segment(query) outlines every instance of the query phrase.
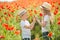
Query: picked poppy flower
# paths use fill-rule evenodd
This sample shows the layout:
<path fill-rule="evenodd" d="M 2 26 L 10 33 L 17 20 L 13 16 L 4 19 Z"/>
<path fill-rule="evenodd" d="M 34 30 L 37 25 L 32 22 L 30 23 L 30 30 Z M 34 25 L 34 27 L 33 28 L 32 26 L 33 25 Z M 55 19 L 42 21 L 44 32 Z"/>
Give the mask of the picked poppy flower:
<path fill-rule="evenodd" d="M 0 35 L 0 39 L 3 38 L 5 38 L 5 36 Z"/>
<path fill-rule="evenodd" d="M 38 11 L 34 10 L 34 13 L 37 14 L 37 12 Z"/>
<path fill-rule="evenodd" d="M 41 13 L 38 15 L 43 16 L 43 14 Z"/>
<path fill-rule="evenodd" d="M 17 35 L 18 35 L 22 32 L 20 30 L 16 30 L 15 33 Z"/>
<path fill-rule="evenodd" d="M 48 35 L 48 37 L 52 37 L 53 33 L 51 31 Z"/>

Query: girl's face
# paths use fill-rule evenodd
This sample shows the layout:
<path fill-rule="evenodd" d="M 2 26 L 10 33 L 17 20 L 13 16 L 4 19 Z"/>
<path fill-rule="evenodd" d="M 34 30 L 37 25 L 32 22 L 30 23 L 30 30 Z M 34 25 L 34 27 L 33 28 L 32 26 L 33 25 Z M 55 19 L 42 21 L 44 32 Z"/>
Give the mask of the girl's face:
<path fill-rule="evenodd" d="M 45 16 L 44 10 L 42 7 L 41 11 L 44 17 L 44 14 Z"/>
<path fill-rule="evenodd" d="M 24 20 L 25 19 L 29 19 L 27 18 L 29 17 L 27 13 L 26 13 L 22 16 Z"/>

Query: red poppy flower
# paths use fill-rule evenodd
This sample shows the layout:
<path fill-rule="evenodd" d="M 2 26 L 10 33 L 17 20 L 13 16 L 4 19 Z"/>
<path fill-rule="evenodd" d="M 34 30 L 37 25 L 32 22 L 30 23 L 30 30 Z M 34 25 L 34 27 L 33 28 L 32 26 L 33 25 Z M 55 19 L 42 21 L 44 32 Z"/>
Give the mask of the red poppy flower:
<path fill-rule="evenodd" d="M 56 7 L 57 11 L 59 8 L 60 7 Z"/>
<path fill-rule="evenodd" d="M 4 23 L 3 22 L 2 26 L 5 27 L 6 30 L 10 30 L 14 28 L 11 27 L 11 29 L 8 24 Z"/>
<path fill-rule="evenodd" d="M 10 30 L 14 30 L 14 26 L 12 26 L 11 25 Z"/>
<path fill-rule="evenodd" d="M 4 23 L 3 22 L 2 26 L 7 28 L 8 26 L 8 24 Z"/>
<path fill-rule="evenodd" d="M 53 4 L 52 7 L 55 7 Z"/>
<path fill-rule="evenodd" d="M 38 15 L 43 16 L 43 14 L 41 13 Z"/>
<path fill-rule="evenodd" d="M 8 21 L 10 19 L 7 17 L 5 17 L 6 21 Z"/>
<path fill-rule="evenodd" d="M 0 35 L 0 39 L 2 38 L 6 38 L 4 36 Z"/>
<path fill-rule="evenodd" d="M 10 31 L 14 29 L 14 27 L 5 27 L 7 28 L 5 29 Z"/>
<path fill-rule="evenodd" d="M 37 12 L 38 11 L 34 10 L 34 13 L 37 14 Z"/>
<path fill-rule="evenodd" d="M 57 8 L 54 12 L 54 14 L 55 16 L 58 12 Z"/>
<path fill-rule="evenodd" d="M 58 3 L 59 4 L 60 6 L 60 3 Z"/>
<path fill-rule="evenodd" d="M 60 25 L 60 21 L 59 20 L 57 24 Z"/>
<path fill-rule="evenodd" d="M 53 34 L 51 31 L 48 35 L 48 37 L 52 37 L 52 33 Z"/>
<path fill-rule="evenodd" d="M 10 11 L 13 13 L 15 10 L 11 8 Z"/>
<path fill-rule="evenodd" d="M 55 15 L 58 13 L 54 12 L 54 16 Z"/>
<path fill-rule="evenodd" d="M 54 1 L 53 3 L 55 3 Z"/>
<path fill-rule="evenodd" d="M 18 35 L 22 32 L 20 30 L 16 30 L 15 33 L 17 35 Z"/>
<path fill-rule="evenodd" d="M 29 14 L 30 13 L 34 10 L 28 10 Z"/>
<path fill-rule="evenodd" d="M 32 13 L 30 13 L 30 16 L 32 16 Z"/>
<path fill-rule="evenodd" d="M 1 4 L 0 3 L 0 8 L 3 9 L 4 9 L 3 5 Z"/>
<path fill-rule="evenodd" d="M 5 15 L 8 13 L 4 12 Z"/>
<path fill-rule="evenodd" d="M 10 6 L 10 5 L 7 4 L 6 7 L 8 9 L 12 8 Z"/>
<path fill-rule="evenodd" d="M 10 28 L 9 27 L 5 27 L 6 30 L 10 30 Z"/>
<path fill-rule="evenodd" d="M 12 14 L 15 10 L 11 10 Z"/>
<path fill-rule="evenodd" d="M 12 14 L 8 13 L 8 16 L 11 17 L 11 15 Z"/>
<path fill-rule="evenodd" d="M 57 20 L 60 21 L 60 17 L 58 17 Z"/>

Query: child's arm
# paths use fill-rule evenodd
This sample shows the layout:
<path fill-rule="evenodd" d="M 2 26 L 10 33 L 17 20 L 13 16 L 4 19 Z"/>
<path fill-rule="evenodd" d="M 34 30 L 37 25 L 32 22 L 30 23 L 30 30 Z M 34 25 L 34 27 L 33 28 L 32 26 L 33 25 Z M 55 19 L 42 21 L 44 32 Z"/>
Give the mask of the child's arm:
<path fill-rule="evenodd" d="M 35 16 L 36 20 L 39 24 L 40 26 L 41 24 L 41 23 L 37 16 Z"/>
<path fill-rule="evenodd" d="M 45 26 L 47 22 L 42 20 L 42 21 L 41 23 L 37 16 L 36 15 L 36 19 L 40 26 L 44 27 Z"/>
<path fill-rule="evenodd" d="M 30 26 L 31 28 L 32 29 L 33 29 L 36 21 L 34 17 L 33 20 L 33 21 Z"/>
<path fill-rule="evenodd" d="M 33 20 L 33 22 L 29 25 L 31 26 L 25 26 L 25 28 L 29 29 L 33 29 L 34 25 L 36 21 L 34 17 Z"/>

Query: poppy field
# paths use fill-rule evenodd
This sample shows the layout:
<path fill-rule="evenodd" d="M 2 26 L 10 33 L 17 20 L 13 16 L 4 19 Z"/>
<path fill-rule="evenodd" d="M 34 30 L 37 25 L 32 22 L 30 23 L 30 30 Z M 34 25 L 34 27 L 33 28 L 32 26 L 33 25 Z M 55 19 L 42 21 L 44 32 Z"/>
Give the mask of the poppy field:
<path fill-rule="evenodd" d="M 35 14 L 36 15 L 41 19 L 43 15 L 43 13 L 41 13 L 41 9 L 40 11 L 39 6 L 37 7 L 36 5 L 32 6 L 31 4 L 31 6 L 26 8 L 23 6 L 21 7 L 19 3 L 17 2 L 8 3 L 4 2 L 5 3 L 0 3 L 0 40 L 21 40 L 21 34 L 22 30 L 21 32 L 20 21 L 21 19 L 19 15 L 18 17 L 19 10 L 22 8 L 25 8 L 26 9 L 29 17 L 28 19 L 30 23 L 32 22 L 32 18 Z M 48 33 L 48 37 L 51 37 L 52 39 L 53 40 L 60 40 L 60 3 L 58 2 L 53 2 L 49 4 L 53 5 L 52 6 L 51 13 L 52 11 L 53 16 L 51 17 L 55 18 L 53 20 L 53 24 L 51 24 L 51 30 L 49 34 Z M 37 40 L 43 40 L 42 35 L 41 29 L 40 25 L 36 22 L 35 26 L 31 32 L 32 36 L 32 39 Z"/>

